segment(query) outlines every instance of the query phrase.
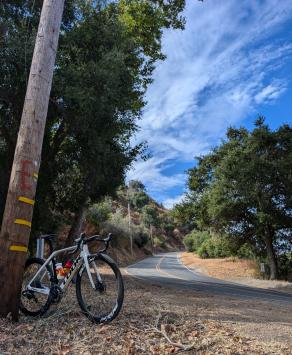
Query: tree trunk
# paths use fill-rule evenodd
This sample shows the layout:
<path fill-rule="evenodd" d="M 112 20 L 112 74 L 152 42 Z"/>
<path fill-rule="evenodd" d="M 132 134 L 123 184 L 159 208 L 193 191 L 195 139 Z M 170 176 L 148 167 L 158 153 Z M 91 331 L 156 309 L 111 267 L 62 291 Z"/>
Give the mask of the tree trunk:
<path fill-rule="evenodd" d="M 276 258 L 273 245 L 273 240 L 271 235 L 269 234 L 270 235 L 266 235 L 265 240 L 266 247 L 268 260 L 269 261 L 270 271 L 270 279 L 273 280 L 277 279 L 278 277 L 278 267 Z"/>
<path fill-rule="evenodd" d="M 65 247 L 68 247 L 73 245 L 74 244 L 74 240 L 79 237 L 80 233 L 81 233 L 83 224 L 85 219 L 85 216 L 87 208 L 87 204 L 85 203 L 83 204 L 82 204 L 76 212 L 75 215 L 74 220 L 68 235 L 65 243 Z"/>

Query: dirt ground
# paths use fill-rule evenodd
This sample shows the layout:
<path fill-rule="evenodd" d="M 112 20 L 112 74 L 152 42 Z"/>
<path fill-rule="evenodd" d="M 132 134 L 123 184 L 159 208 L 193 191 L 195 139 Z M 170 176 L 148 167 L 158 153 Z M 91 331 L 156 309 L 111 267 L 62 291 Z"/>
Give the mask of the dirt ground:
<path fill-rule="evenodd" d="M 265 288 L 267 289 L 272 288 L 292 294 L 292 283 L 283 281 L 273 281 L 260 279 L 261 276 L 255 262 L 251 260 L 246 260 L 235 258 L 213 259 L 202 259 L 193 253 L 185 252 L 181 254 L 181 260 L 187 267 L 195 269 L 209 276 L 254 287 Z"/>
<path fill-rule="evenodd" d="M 126 295 L 123 310 L 117 319 L 111 323 L 101 326 L 93 324 L 80 313 L 76 302 L 73 287 L 55 311 L 46 318 L 38 319 L 31 319 L 22 316 L 19 323 L 12 323 L 8 320 L 0 320 L 0 353 L 7 354 L 114 354 L 165 354 L 182 352 L 192 354 L 292 354 L 292 306 L 259 302 L 244 301 L 214 296 L 207 294 L 151 285 L 125 276 Z"/>

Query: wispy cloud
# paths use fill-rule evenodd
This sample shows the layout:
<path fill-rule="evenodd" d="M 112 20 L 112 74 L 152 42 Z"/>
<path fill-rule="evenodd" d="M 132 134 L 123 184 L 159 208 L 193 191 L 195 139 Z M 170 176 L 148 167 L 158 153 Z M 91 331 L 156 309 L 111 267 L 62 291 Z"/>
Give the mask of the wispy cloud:
<path fill-rule="evenodd" d="M 183 188 L 185 184 L 186 180 L 186 176 L 182 173 L 176 174 L 169 176 L 164 176 L 163 171 L 170 165 L 166 162 L 169 160 L 169 156 L 167 157 L 161 157 L 157 156 L 149 159 L 146 162 L 142 161 L 136 163 L 135 167 L 136 168 L 129 172 L 128 177 L 129 180 L 140 180 L 146 185 L 147 189 L 153 197 L 158 198 L 160 197 L 161 201 L 167 198 L 167 191 L 175 187 L 179 187 Z"/>
<path fill-rule="evenodd" d="M 276 100 L 286 89 L 285 84 L 280 82 L 279 84 L 270 84 L 264 87 L 255 97 L 255 102 L 259 104 L 265 102 L 270 102 Z"/>
<path fill-rule="evenodd" d="M 148 162 L 138 162 L 128 178 L 138 178 L 146 184 L 150 193 L 160 191 L 161 197 L 169 206 L 171 201 L 176 199 L 170 194 L 175 185 L 183 187 L 184 181 L 183 172 L 173 175 L 165 174 L 165 167 L 171 163 L 192 161 L 193 157 L 206 152 L 223 136 L 227 126 L 238 122 L 256 110 L 258 104 L 274 102 L 286 89 L 287 85 L 286 79 L 278 77 L 279 70 L 292 53 L 292 45 L 279 35 L 276 42 L 273 38 L 280 30 L 285 22 L 292 19 L 292 2 L 288 0 L 257 0 L 246 2 L 240 2 L 236 0 L 200 2 L 189 0 L 186 8 L 187 25 L 185 31 L 166 31 L 164 38 L 164 51 L 168 57 L 166 61 L 159 64 L 155 73 L 155 81 L 149 89 L 147 96 L 148 104 L 141 122 L 141 130 L 136 140 L 147 140 L 153 156 Z"/>
<path fill-rule="evenodd" d="M 168 198 L 163 201 L 163 203 L 164 207 L 168 208 L 172 208 L 174 205 L 179 203 L 184 199 L 185 195 L 186 194 L 183 194 L 179 195 L 173 198 Z"/>

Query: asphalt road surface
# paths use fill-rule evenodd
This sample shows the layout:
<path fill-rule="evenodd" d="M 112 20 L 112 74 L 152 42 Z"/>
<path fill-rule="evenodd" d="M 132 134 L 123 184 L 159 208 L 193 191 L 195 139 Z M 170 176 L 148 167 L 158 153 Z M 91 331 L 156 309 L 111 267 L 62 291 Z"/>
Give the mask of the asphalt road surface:
<path fill-rule="evenodd" d="M 277 291 L 250 287 L 234 283 L 224 281 L 206 276 L 192 269 L 190 269 L 182 264 L 179 257 L 180 253 L 166 253 L 147 258 L 126 268 L 126 271 L 130 276 L 157 284 L 206 293 L 213 295 L 224 295 L 237 298 L 246 299 L 258 299 L 262 301 L 281 302 L 288 302 L 292 304 L 292 295 Z"/>

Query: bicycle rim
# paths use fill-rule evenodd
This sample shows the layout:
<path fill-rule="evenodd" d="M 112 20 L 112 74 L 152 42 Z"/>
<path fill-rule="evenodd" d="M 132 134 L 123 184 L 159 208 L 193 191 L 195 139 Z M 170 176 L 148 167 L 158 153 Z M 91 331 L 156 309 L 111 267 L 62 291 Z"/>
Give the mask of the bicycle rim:
<path fill-rule="evenodd" d="M 77 299 L 82 310 L 89 319 L 97 323 L 103 323 L 111 321 L 117 316 L 122 306 L 124 291 L 121 273 L 115 263 L 107 255 L 99 255 L 89 260 L 90 274 L 94 283 L 95 288 L 92 287 L 89 276 L 85 267 L 82 268 L 78 274 L 76 288 Z"/>

